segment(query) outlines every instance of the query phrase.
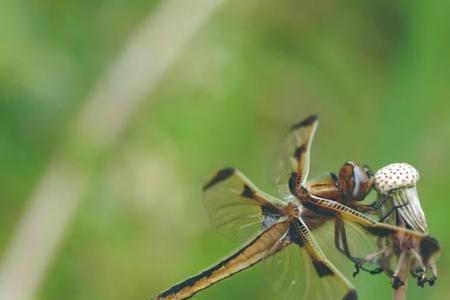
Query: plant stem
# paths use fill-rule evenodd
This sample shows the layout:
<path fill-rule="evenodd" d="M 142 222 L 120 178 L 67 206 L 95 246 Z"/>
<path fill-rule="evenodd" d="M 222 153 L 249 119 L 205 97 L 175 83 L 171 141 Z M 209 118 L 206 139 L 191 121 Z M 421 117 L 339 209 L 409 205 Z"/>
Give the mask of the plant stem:
<path fill-rule="evenodd" d="M 401 267 L 401 269 L 399 273 L 399 276 L 402 282 L 405 284 L 401 286 L 396 289 L 393 290 L 393 300 L 406 300 L 406 294 L 408 277 L 409 269 L 409 263 L 403 263 Z"/>

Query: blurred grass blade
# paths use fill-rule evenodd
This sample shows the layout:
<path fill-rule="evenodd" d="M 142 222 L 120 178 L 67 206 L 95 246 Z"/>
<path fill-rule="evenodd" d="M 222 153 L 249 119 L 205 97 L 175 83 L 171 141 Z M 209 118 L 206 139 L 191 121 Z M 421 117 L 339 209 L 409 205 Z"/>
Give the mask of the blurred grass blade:
<path fill-rule="evenodd" d="M 75 144 L 65 145 L 61 148 L 76 152 L 81 149 L 94 149 L 93 154 L 97 157 L 106 151 L 109 145 L 114 142 L 123 130 L 132 114 L 143 100 L 145 95 L 154 88 L 186 43 L 205 21 L 219 6 L 224 1 L 214 0 L 199 0 L 195 1 L 172 0 L 163 2 L 148 18 L 130 39 L 123 51 L 88 97 L 79 117 L 73 123 L 68 140 L 76 140 Z M 80 202 L 95 164 L 84 164 L 72 158 L 72 153 L 65 153 L 63 149 L 53 160 L 35 190 L 5 252 L 0 269 L 0 299 L 23 300 L 32 298 L 48 267 Z"/>

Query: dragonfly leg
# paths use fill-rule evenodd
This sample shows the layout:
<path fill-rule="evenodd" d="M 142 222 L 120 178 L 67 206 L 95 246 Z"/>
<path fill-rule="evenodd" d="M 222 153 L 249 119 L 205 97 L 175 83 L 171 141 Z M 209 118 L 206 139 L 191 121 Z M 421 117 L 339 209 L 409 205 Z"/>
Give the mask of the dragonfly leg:
<path fill-rule="evenodd" d="M 360 212 L 367 214 L 378 214 L 378 210 L 371 205 L 373 204 L 366 205 L 368 204 L 355 203 L 357 202 L 349 204 L 352 208 Z"/>
<path fill-rule="evenodd" d="M 382 216 L 379 220 L 379 222 L 382 222 L 392 214 L 397 209 L 401 208 L 409 204 L 410 203 L 406 203 L 401 205 L 395 206 L 394 206 L 385 214 L 387 215 Z"/>
<path fill-rule="evenodd" d="M 348 243 L 346 234 L 343 221 L 339 218 L 337 217 L 335 221 L 335 246 L 339 251 L 352 260 L 354 260 L 353 256 L 350 253 L 350 251 L 348 247 Z"/>
<path fill-rule="evenodd" d="M 429 263 L 429 268 L 423 264 L 423 260 L 422 260 L 420 255 L 419 254 L 415 249 L 411 249 L 410 252 L 413 256 L 413 257 L 418 264 L 419 265 L 411 269 L 411 273 L 413 277 L 417 279 L 417 282 L 418 286 L 423 287 L 427 282 L 430 286 L 434 285 L 435 282 L 437 278 L 437 271 L 436 266 L 433 260 Z M 428 277 L 428 270 L 430 270 L 432 276 Z"/>
<path fill-rule="evenodd" d="M 354 278 L 359 272 L 361 270 L 365 271 L 373 275 L 378 274 L 383 272 L 392 277 L 392 272 L 388 266 L 390 264 L 389 260 L 392 255 L 388 247 L 384 247 L 377 251 L 366 256 L 361 260 L 362 264 L 356 264 L 355 266 L 356 270 L 353 274 Z M 379 267 L 372 269 L 368 269 L 363 266 L 363 262 L 370 262 L 379 265 Z M 381 256 L 383 256 L 379 259 L 376 259 Z"/>
<path fill-rule="evenodd" d="M 427 279 L 428 282 L 430 286 L 434 285 L 434 284 L 437 279 L 437 270 L 435 262 L 433 258 L 432 258 L 430 262 L 431 273 L 432 275 L 431 279 Z"/>
<path fill-rule="evenodd" d="M 373 261 L 374 258 L 384 252 L 384 249 L 374 254 L 373 258 L 369 256 L 362 258 L 355 257 L 351 254 L 349 249 L 346 231 L 344 226 L 344 222 L 340 218 L 336 218 L 335 223 L 335 247 L 349 259 L 355 264 L 355 270 L 352 277 L 354 277 L 362 270 L 369 273 L 373 275 L 381 273 L 385 270 L 380 267 L 374 269 L 370 269 L 364 266 L 365 263 Z"/>
<path fill-rule="evenodd" d="M 395 271 L 393 275 L 393 280 L 392 287 L 395 289 L 397 289 L 405 284 L 402 280 L 399 275 L 402 268 L 403 268 L 403 264 L 405 259 L 406 254 L 406 250 L 405 250 L 403 251 L 402 251 L 398 259 L 397 264 Z"/>
<path fill-rule="evenodd" d="M 379 210 L 385 203 L 389 198 L 387 197 L 382 197 L 384 198 L 380 200 L 382 201 L 377 200 L 375 201 L 371 204 L 369 206 L 376 210 Z"/>

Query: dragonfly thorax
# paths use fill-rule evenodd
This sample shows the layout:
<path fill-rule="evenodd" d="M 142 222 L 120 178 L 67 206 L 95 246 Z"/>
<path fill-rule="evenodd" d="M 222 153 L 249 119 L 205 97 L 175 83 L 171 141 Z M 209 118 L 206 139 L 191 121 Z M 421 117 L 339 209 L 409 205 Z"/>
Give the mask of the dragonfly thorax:
<path fill-rule="evenodd" d="M 299 218 L 300 214 L 300 210 L 301 208 L 299 203 L 295 203 L 299 201 L 292 201 L 288 203 L 285 209 L 285 212 L 288 217 L 288 219 L 293 220 Z"/>

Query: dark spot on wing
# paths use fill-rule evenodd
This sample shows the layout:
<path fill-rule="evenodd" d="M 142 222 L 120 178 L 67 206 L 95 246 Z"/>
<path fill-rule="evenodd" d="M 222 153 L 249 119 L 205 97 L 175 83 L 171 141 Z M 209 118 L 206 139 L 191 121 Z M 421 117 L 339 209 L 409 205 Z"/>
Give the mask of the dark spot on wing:
<path fill-rule="evenodd" d="M 254 239 L 250 244 L 245 247 L 241 249 L 233 255 L 222 261 L 216 265 L 204 271 L 199 274 L 192 277 L 174 286 L 160 294 L 157 298 L 162 297 L 166 297 L 170 295 L 175 294 L 179 292 L 186 287 L 191 287 L 197 282 L 203 278 L 209 277 L 216 271 L 223 267 L 231 261 L 237 258 L 247 248 L 251 246 L 255 243 L 257 239 Z"/>
<path fill-rule="evenodd" d="M 357 300 L 358 296 L 357 298 L 357 292 L 353 289 L 352 289 L 344 296 L 343 300 Z"/>
<path fill-rule="evenodd" d="M 195 283 L 203 278 L 205 278 L 210 277 L 213 272 L 217 270 L 223 266 L 232 259 L 242 253 L 240 252 L 239 252 L 234 255 L 226 260 L 225 260 L 221 262 L 217 265 L 209 269 L 178 284 L 177 284 L 168 290 L 164 292 L 159 296 L 164 297 L 166 297 L 172 294 L 175 294 L 179 292 L 186 287 L 192 287 Z"/>
<path fill-rule="evenodd" d="M 156 297 L 156 299 L 162 299 L 167 297 L 173 294 L 173 293 L 172 289 L 175 287 L 171 288 L 163 292 Z"/>
<path fill-rule="evenodd" d="M 300 246 L 300 247 L 304 247 L 305 244 L 303 239 L 297 231 L 297 230 L 294 224 L 290 224 L 289 229 L 289 236 L 292 242 Z"/>
<path fill-rule="evenodd" d="M 323 262 L 321 261 L 315 260 L 312 257 L 313 261 L 312 260 L 315 269 L 319 277 L 322 277 L 332 275 L 334 274 L 332 270 Z"/>
<path fill-rule="evenodd" d="M 420 251 L 425 265 L 428 261 L 433 255 L 435 253 L 440 249 L 438 241 L 434 238 L 429 236 L 425 236 L 425 237 L 420 243 Z"/>
<path fill-rule="evenodd" d="M 298 173 L 294 172 L 292 172 L 288 182 L 290 192 L 295 196 L 297 196 L 297 191 L 298 177 L 299 177 Z"/>
<path fill-rule="evenodd" d="M 291 130 L 294 130 L 302 127 L 306 127 L 311 125 L 318 120 L 318 116 L 316 115 L 312 115 L 307 118 L 292 126 L 291 125 Z"/>
<path fill-rule="evenodd" d="M 377 236 L 381 237 L 385 237 L 393 233 L 391 229 L 379 227 L 377 226 L 367 226 L 369 227 L 365 227 L 368 232 Z"/>
<path fill-rule="evenodd" d="M 263 205 L 262 207 L 261 205 L 261 210 L 263 215 L 266 216 L 280 217 L 280 212 L 277 208 Z"/>
<path fill-rule="evenodd" d="M 303 155 L 306 151 L 307 149 L 306 144 L 304 144 L 301 146 L 296 148 L 294 152 L 294 156 L 297 161 L 299 161 Z"/>
<path fill-rule="evenodd" d="M 226 179 L 235 173 L 235 169 L 231 167 L 220 170 L 203 188 L 203 190 L 206 190 L 216 184 Z"/>
<path fill-rule="evenodd" d="M 246 184 L 244 184 L 244 188 L 241 194 L 241 196 L 248 198 L 253 198 L 254 194 L 254 191 Z"/>
<path fill-rule="evenodd" d="M 312 199 L 308 190 L 303 186 L 301 186 L 300 193 L 298 193 L 297 197 L 301 202 L 303 206 L 312 211 L 322 216 L 336 216 L 336 213 L 325 207 L 323 207 L 313 200 Z"/>
<path fill-rule="evenodd" d="M 336 214 L 328 209 L 324 208 L 323 208 L 319 205 L 310 201 L 302 201 L 302 205 L 308 209 L 308 210 L 312 211 L 321 216 L 325 216 L 330 217 L 336 216 Z"/>

